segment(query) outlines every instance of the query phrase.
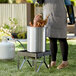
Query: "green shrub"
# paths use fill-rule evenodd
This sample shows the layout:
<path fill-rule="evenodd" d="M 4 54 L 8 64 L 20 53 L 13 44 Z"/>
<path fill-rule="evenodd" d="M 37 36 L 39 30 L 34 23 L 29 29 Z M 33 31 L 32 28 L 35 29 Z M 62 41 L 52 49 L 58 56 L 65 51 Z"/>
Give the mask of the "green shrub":
<path fill-rule="evenodd" d="M 21 39 L 25 39 L 26 37 L 26 32 L 20 32 L 22 33 L 18 33 L 17 37 Z"/>
<path fill-rule="evenodd" d="M 49 41 L 49 39 L 50 38 L 46 37 L 46 41 Z"/>
<path fill-rule="evenodd" d="M 0 0 L 0 3 L 8 3 L 8 0 Z"/>

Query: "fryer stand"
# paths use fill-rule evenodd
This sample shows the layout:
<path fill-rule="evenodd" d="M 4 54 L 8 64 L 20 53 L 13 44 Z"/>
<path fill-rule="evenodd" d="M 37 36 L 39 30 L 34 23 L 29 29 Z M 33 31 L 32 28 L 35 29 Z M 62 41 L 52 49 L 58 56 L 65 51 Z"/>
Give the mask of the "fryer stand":
<path fill-rule="evenodd" d="M 37 73 L 40 69 L 43 63 L 45 64 L 46 68 L 48 68 L 48 66 L 45 60 L 45 56 L 48 56 L 49 54 L 49 64 L 51 60 L 50 56 L 51 58 L 51 52 L 50 51 L 42 52 L 37 53 L 27 52 L 27 50 L 22 50 L 18 52 L 18 69 L 22 70 L 20 69 L 22 68 L 24 63 L 25 63 L 26 60 L 30 66 L 31 67 L 33 67 L 35 64 L 35 70 Z M 22 62 L 21 66 L 19 66 L 20 64 L 20 56 L 24 56 L 24 58 Z M 33 58 L 34 60 L 33 59 L 31 64 L 30 61 L 26 58 L 25 57 Z M 37 59 L 41 58 L 42 57 L 43 57 L 43 61 L 38 61 Z M 37 70 L 37 62 L 40 62 L 40 64 Z"/>
<path fill-rule="evenodd" d="M 46 68 L 48 68 L 48 66 L 45 60 L 45 56 L 48 56 L 49 54 L 49 65 L 51 61 L 51 52 L 47 50 L 44 51 L 46 52 L 29 52 L 26 50 L 25 49 L 25 48 L 22 43 L 18 40 L 15 40 L 19 42 L 24 49 L 24 50 L 19 51 L 18 54 L 18 69 L 21 69 L 22 68 L 24 63 L 25 63 L 26 60 L 30 66 L 31 67 L 33 67 L 35 64 L 35 70 L 37 73 L 40 69 L 43 63 L 45 64 Z M 37 70 L 37 59 L 41 58 L 42 57 L 43 57 L 43 61 L 41 61 L 39 66 Z M 24 56 L 24 59 L 23 60 L 21 66 L 19 68 L 20 60 L 20 56 Z M 25 57 L 33 58 L 35 59 L 33 61 L 32 59 L 32 63 L 31 65 L 30 61 L 26 58 Z M 45 33 L 46 34 L 46 30 Z M 46 39 L 46 35 L 45 36 Z M 46 26 L 46 28 L 47 28 L 47 27 Z M 46 41 L 45 40 L 45 42 L 46 42 Z M 45 44 L 46 46 L 46 43 Z M 46 48 L 46 47 L 45 46 L 45 48 Z"/>

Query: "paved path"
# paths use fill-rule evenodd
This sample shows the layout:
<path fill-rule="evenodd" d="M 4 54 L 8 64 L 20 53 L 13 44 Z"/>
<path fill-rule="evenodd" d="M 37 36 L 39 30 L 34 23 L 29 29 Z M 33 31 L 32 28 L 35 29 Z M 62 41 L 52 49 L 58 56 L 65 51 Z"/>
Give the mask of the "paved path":
<path fill-rule="evenodd" d="M 67 34 L 67 39 L 76 39 L 76 36 L 73 34 Z"/>

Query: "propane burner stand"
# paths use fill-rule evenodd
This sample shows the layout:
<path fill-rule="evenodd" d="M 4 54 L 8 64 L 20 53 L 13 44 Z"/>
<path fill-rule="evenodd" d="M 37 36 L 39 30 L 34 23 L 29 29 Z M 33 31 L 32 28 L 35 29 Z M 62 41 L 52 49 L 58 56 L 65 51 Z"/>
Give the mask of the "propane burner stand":
<path fill-rule="evenodd" d="M 18 55 L 18 69 L 21 69 L 23 65 L 25 62 L 26 60 L 30 66 L 31 67 L 33 67 L 35 64 L 35 71 L 38 72 L 39 71 L 41 66 L 42 66 L 43 62 L 45 65 L 47 69 L 48 67 L 48 66 L 45 60 L 45 56 L 49 56 L 49 64 L 51 60 L 51 52 L 50 51 L 40 52 L 27 52 L 27 50 L 22 50 L 17 53 Z M 39 66 L 37 70 L 37 64 L 38 60 L 36 60 L 40 58 L 43 57 L 43 59 L 44 60 L 40 61 L 40 65 Z M 19 68 L 20 62 L 20 56 L 24 56 L 24 59 L 20 67 Z M 29 59 L 28 59 L 25 57 L 33 58 L 32 63 L 33 64 L 31 64 Z"/>

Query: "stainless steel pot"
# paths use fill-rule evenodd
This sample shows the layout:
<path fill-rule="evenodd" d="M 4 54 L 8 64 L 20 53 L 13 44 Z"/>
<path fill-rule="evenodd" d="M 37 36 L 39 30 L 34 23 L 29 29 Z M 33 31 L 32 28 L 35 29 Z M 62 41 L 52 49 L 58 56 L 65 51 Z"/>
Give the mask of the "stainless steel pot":
<path fill-rule="evenodd" d="M 30 52 L 45 52 L 46 48 L 46 41 L 45 32 L 46 28 L 44 27 L 33 27 L 27 26 L 27 51 Z"/>

